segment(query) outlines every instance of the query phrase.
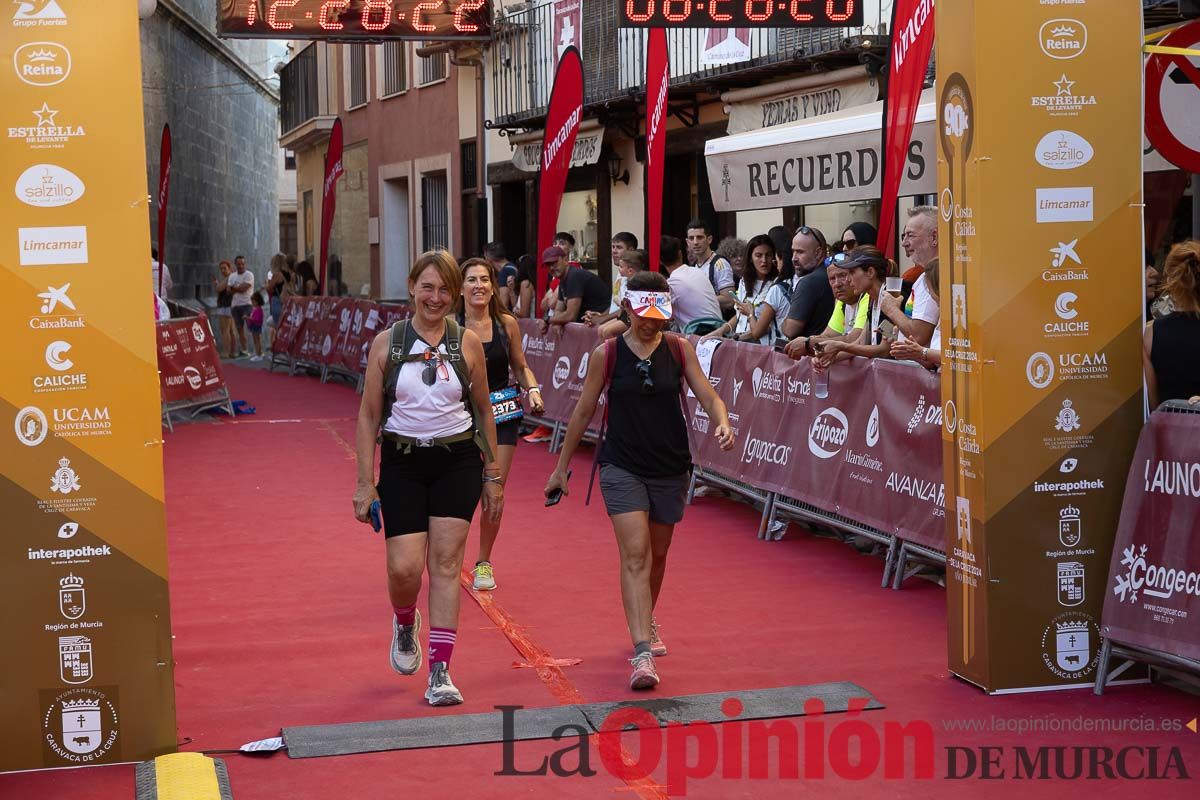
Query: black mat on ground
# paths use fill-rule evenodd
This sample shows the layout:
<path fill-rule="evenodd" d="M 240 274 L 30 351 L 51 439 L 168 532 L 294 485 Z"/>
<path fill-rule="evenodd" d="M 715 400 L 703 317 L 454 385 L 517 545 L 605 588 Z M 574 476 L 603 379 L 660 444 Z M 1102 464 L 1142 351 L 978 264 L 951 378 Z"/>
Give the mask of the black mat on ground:
<path fill-rule="evenodd" d="M 670 697 L 654 697 L 643 700 L 517 710 L 513 712 L 512 740 L 546 739 L 565 724 L 577 725 L 588 731 L 598 731 L 608 714 L 620 708 L 637 707 L 648 711 L 659 723 L 704 721 L 716 723 L 737 719 L 741 720 L 805 716 L 805 701 L 816 699 L 821 701 L 825 713 L 846 712 L 851 698 L 866 698 L 865 711 L 884 708 L 868 691 L 851 682 L 830 682 L 821 684 Z M 282 733 L 290 758 L 302 758 L 407 749 L 501 742 L 506 737 L 502 712 L 458 714 L 384 721 L 284 728 Z M 722 702 L 735 697 L 743 706 L 742 714 L 729 718 L 721 711 Z"/>

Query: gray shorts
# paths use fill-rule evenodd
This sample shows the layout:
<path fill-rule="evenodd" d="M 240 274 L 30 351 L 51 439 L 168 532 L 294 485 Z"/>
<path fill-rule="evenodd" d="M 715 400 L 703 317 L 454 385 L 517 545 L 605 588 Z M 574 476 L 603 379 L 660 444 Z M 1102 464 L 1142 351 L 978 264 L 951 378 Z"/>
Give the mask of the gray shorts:
<path fill-rule="evenodd" d="M 689 477 L 688 473 L 667 477 L 641 477 L 613 464 L 605 463 L 600 467 L 600 487 L 609 516 L 637 511 L 647 511 L 651 522 L 673 526 L 683 518 Z"/>

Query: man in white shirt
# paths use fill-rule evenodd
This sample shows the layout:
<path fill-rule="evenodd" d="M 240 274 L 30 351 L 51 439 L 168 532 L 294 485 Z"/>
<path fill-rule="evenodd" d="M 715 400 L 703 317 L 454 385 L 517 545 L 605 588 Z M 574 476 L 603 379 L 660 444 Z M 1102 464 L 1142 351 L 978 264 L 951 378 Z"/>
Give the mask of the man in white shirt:
<path fill-rule="evenodd" d="M 926 348 L 931 344 L 933 332 L 938 323 L 940 313 L 938 304 L 929 291 L 923 273 L 913 283 L 912 293 L 913 309 L 911 318 L 906 316 L 899 300 L 885 293 L 880 296 L 880 311 L 897 326 L 899 342 L 909 339 Z M 918 265 L 923 267 L 936 259 L 938 251 L 936 208 L 929 206 L 916 206 L 910 210 L 901 239 L 906 254 Z"/>
<path fill-rule="evenodd" d="M 173 282 L 171 274 L 168 267 L 164 263 L 160 263 L 157 248 L 152 248 L 152 261 L 151 265 L 152 277 L 152 289 L 155 294 L 164 298 L 168 296 L 173 286 Z M 162 285 L 160 290 L 160 269 Z"/>
<path fill-rule="evenodd" d="M 246 339 L 245 322 L 252 308 L 251 296 L 254 288 L 254 274 L 247 270 L 244 257 L 239 254 L 235 259 L 235 265 L 236 271 L 227 278 L 227 285 L 232 293 L 231 312 L 240 347 L 239 356 L 249 356 Z"/>
<path fill-rule="evenodd" d="M 663 236 L 659 255 L 667 272 L 672 297 L 673 319 L 681 332 L 694 319 L 705 318 L 722 319 L 721 306 L 705 269 L 684 265 L 681 243 L 676 237 Z"/>
<path fill-rule="evenodd" d="M 735 282 L 732 267 L 726 259 L 716 254 L 711 248 L 713 236 L 708 223 L 700 219 L 695 219 L 688 223 L 687 232 L 687 241 L 688 253 L 693 264 L 702 271 L 708 280 L 715 294 L 722 312 L 733 312 Z"/>

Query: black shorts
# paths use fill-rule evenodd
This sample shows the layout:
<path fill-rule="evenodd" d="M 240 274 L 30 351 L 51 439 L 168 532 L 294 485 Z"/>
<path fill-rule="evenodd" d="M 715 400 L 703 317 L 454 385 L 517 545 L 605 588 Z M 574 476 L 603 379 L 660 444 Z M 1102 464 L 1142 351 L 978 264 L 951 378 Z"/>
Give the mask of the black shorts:
<path fill-rule="evenodd" d="M 498 446 L 517 446 L 518 437 L 521 420 L 517 419 L 497 424 L 497 442 Z"/>
<path fill-rule="evenodd" d="M 472 440 L 454 443 L 447 446 L 413 447 L 407 454 L 400 451 L 394 443 L 385 439 L 381 446 L 380 479 L 376 488 L 380 497 L 385 537 L 428 531 L 430 517 L 456 518 L 471 521 L 482 494 L 483 459 L 480 450 Z"/>
<path fill-rule="evenodd" d="M 243 326 L 252 309 L 252 305 L 231 306 L 231 314 L 235 325 L 239 330 Z"/>

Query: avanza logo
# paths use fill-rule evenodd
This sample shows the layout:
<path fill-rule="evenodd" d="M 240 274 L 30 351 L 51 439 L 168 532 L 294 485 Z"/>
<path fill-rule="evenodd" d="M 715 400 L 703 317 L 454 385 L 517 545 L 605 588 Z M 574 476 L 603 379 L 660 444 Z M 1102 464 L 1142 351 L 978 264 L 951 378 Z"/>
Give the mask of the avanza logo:
<path fill-rule="evenodd" d="M 848 420 L 844 413 L 835 407 L 831 407 L 818 415 L 810 428 L 808 439 L 809 450 L 816 456 L 823 459 L 833 458 L 840 453 L 847 440 L 849 428 Z M 836 445 L 836 449 L 830 449 L 830 445 Z"/>
<path fill-rule="evenodd" d="M 14 68 L 18 77 L 25 83 L 35 86 L 51 86 L 64 82 L 71 72 L 71 56 L 67 48 L 55 42 L 31 42 L 15 50 L 13 57 Z"/>

